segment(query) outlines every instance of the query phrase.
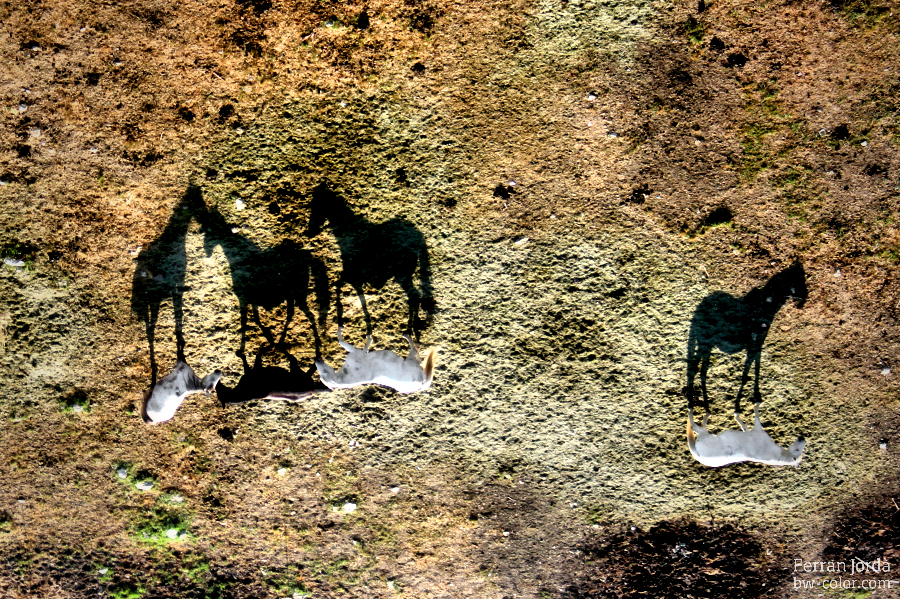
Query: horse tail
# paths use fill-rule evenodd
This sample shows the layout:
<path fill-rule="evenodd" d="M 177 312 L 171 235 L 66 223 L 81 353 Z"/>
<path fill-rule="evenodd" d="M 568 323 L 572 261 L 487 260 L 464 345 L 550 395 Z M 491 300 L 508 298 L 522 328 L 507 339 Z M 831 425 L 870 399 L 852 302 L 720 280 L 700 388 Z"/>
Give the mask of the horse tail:
<path fill-rule="evenodd" d="M 425 357 L 423 368 L 425 374 L 425 378 L 422 390 L 428 389 L 432 383 L 437 351 L 437 348 L 432 348 Z"/>

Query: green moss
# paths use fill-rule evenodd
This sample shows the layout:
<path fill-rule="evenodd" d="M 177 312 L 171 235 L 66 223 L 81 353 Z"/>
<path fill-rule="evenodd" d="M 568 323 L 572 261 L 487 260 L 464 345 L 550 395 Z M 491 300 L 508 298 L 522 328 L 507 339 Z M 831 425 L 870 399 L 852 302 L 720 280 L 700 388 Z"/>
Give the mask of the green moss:
<path fill-rule="evenodd" d="M 165 546 L 173 542 L 189 540 L 192 538 L 189 532 L 192 515 L 185 510 L 180 510 L 162 506 L 157 506 L 142 511 L 133 521 L 130 527 L 133 538 L 139 542 L 153 546 Z"/>
<path fill-rule="evenodd" d="M 692 44 L 697 45 L 701 44 L 705 35 L 706 27 L 703 23 L 698 21 L 691 15 L 684 23 L 682 27 L 688 39 Z"/>
<path fill-rule="evenodd" d="M 123 583 L 109 590 L 109 595 L 111 599 L 138 599 L 146 593 L 146 589 L 144 587 L 130 583 Z"/>

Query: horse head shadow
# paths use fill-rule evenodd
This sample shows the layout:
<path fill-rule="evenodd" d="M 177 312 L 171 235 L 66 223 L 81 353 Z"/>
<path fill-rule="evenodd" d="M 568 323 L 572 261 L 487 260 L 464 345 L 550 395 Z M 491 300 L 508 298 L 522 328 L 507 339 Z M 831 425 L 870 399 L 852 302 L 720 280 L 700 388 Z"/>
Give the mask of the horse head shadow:
<path fill-rule="evenodd" d="M 418 338 L 418 331 L 430 325 L 436 307 L 433 294 L 428 248 L 423 234 L 410 222 L 397 218 L 378 223 L 374 223 L 353 212 L 346 202 L 329 188 L 326 183 L 321 183 L 312 192 L 311 211 L 307 232 L 310 237 L 316 236 L 327 222 L 336 239 L 341 253 L 342 271 L 336 284 L 338 325 L 342 325 L 341 287 L 348 282 L 358 294 L 364 314 L 368 336 L 372 331 L 371 319 L 362 288 L 367 284 L 379 290 L 392 279 L 398 283 L 406 294 L 409 311 L 406 329 Z M 419 318 L 420 307 L 428 314 L 425 320 Z M 414 278 L 418 269 L 419 285 L 415 285 Z"/>
<path fill-rule="evenodd" d="M 717 348 L 728 355 L 746 350 L 746 358 L 739 389 L 735 398 L 735 412 L 740 413 L 740 401 L 747 383 L 751 366 L 755 367 L 753 395 L 753 404 L 761 402 L 759 384 L 761 351 L 775 315 L 788 300 L 792 299 L 798 308 L 803 306 L 808 295 L 804 268 L 798 261 L 772 276 L 764 285 L 753 289 L 740 298 L 721 292 L 715 292 L 705 297 L 696 308 L 691 321 L 687 353 L 687 388 L 689 408 L 693 408 L 695 396 L 694 380 L 699 371 L 703 405 L 708 413 L 707 375 L 712 349 Z"/>
<path fill-rule="evenodd" d="M 250 366 L 245 356 L 241 355 L 245 373 L 234 388 L 229 388 L 220 382 L 216 386 L 217 396 L 223 406 L 243 404 L 255 400 L 269 399 L 296 402 L 308 399 L 318 393 L 331 391 L 326 386 L 312 378 L 312 373 L 316 371 L 315 363 L 306 372 L 301 368 L 297 359 L 286 351 L 284 353 L 289 362 L 289 370 L 279 367 L 261 365 L 263 356 L 273 350 L 273 346 L 262 346 L 257 354 L 253 366 Z"/>
<path fill-rule="evenodd" d="M 201 193 L 198 187 L 189 186 L 174 210 L 172 216 L 161 234 L 137 255 L 133 278 L 131 302 L 132 310 L 145 325 L 151 360 L 152 383 L 156 382 L 158 371 L 155 353 L 155 332 L 161 304 L 168 299 L 172 301 L 174 316 L 178 360 L 184 361 L 185 340 L 183 334 L 183 295 L 188 289 L 185 285 L 185 276 L 187 265 L 185 242 L 187 231 L 192 218 L 203 205 Z"/>
<path fill-rule="evenodd" d="M 200 219 L 203 226 L 204 248 L 208 257 L 217 245 L 222 248 L 230 267 L 233 289 L 240 305 L 240 331 L 241 337 L 239 354 L 243 355 L 245 349 L 248 312 L 252 307 L 254 320 L 262 331 L 269 345 L 275 345 L 275 339 L 270 330 L 262 324 L 259 314 L 260 307 L 270 310 L 287 301 L 287 315 L 278 343 L 283 345 L 297 305 L 310 322 L 314 338 L 316 355 L 320 354 L 321 343 L 315 318 L 307 302 L 311 277 L 319 306 L 319 326 L 325 326 L 330 298 L 326 267 L 321 261 L 295 241 L 288 240 L 273 248 L 262 248 L 240 233 L 232 224 L 228 223 L 217 209 L 211 208 L 202 211 Z"/>

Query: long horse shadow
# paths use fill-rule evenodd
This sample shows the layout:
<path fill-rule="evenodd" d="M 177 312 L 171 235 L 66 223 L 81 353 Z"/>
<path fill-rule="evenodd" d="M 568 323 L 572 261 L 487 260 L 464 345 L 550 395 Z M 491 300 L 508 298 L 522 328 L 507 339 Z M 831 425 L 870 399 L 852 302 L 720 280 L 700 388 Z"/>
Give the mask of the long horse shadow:
<path fill-rule="evenodd" d="M 358 294 L 364 314 L 368 336 L 372 333 L 371 320 L 362 287 L 367 284 L 381 290 L 392 278 L 406 293 L 409 311 L 406 329 L 418 338 L 418 331 L 430 325 L 436 307 L 433 295 L 428 248 L 423 234 L 411 223 L 402 219 L 392 219 L 379 223 L 374 223 L 354 213 L 344 200 L 322 183 L 313 190 L 307 235 L 312 237 L 320 233 L 327 222 L 338 243 L 342 261 L 342 272 L 336 284 L 338 325 L 343 325 L 343 310 L 340 299 L 343 283 L 349 283 Z M 419 316 L 420 307 L 428 314 L 424 321 Z M 419 286 L 413 280 L 418 269 Z"/>
<path fill-rule="evenodd" d="M 735 412 L 740 413 L 740 402 L 749 379 L 750 368 L 754 367 L 753 403 L 760 403 L 759 385 L 761 352 L 772 322 L 780 308 L 791 298 L 799 309 L 804 305 L 808 295 L 804 267 L 797 261 L 790 266 L 775 274 L 761 287 L 754 288 L 742 297 L 736 297 L 723 292 L 715 292 L 705 297 L 697 307 L 691 321 L 687 353 L 687 388 L 689 408 L 693 408 L 696 395 L 694 384 L 695 378 L 699 372 L 704 409 L 709 413 L 709 402 L 707 390 L 707 375 L 712 349 L 717 348 L 728 355 L 743 351 L 747 354 L 739 388 L 735 400 Z"/>
<path fill-rule="evenodd" d="M 202 204 L 202 198 L 199 188 L 190 185 L 174 211 L 166 227 L 159 236 L 138 254 L 133 278 L 131 302 L 132 310 L 145 325 L 151 361 L 152 385 L 156 382 L 158 371 L 155 352 L 155 332 L 162 303 L 171 298 L 174 314 L 177 351 L 179 357 L 184 355 L 185 340 L 183 334 L 183 295 L 188 289 L 185 285 L 185 276 L 187 265 L 185 242 L 187 232 L 191 219 Z"/>
<path fill-rule="evenodd" d="M 219 382 L 216 388 L 217 395 L 223 406 L 243 404 L 250 401 L 267 399 L 297 402 L 308 399 L 318 393 L 331 391 L 326 386 L 311 377 L 316 370 L 315 364 L 304 372 L 296 358 L 287 352 L 283 352 L 289 361 L 289 370 L 279 367 L 262 365 L 263 356 L 273 350 L 273 346 L 263 346 L 257 354 L 253 366 L 250 366 L 245 356 L 241 356 L 245 372 L 234 388 L 230 388 Z"/>
<path fill-rule="evenodd" d="M 240 331 L 241 337 L 239 354 L 243 355 L 245 349 L 248 312 L 252 308 L 254 321 L 262 331 L 269 345 L 275 345 L 276 341 L 271 331 L 262 324 L 259 314 L 259 307 L 269 310 L 287 302 L 286 319 L 278 343 L 283 345 L 294 314 L 295 305 L 301 310 L 310 322 L 314 338 L 316 355 L 321 354 L 321 343 L 315 318 L 307 302 L 311 277 L 319 306 L 319 326 L 324 328 L 330 299 L 327 272 L 323 263 L 292 239 L 272 248 L 262 248 L 240 233 L 215 209 L 205 209 L 199 216 L 203 228 L 205 253 L 209 256 L 217 245 L 221 247 L 229 263 L 234 293 L 238 298 L 240 309 Z"/>

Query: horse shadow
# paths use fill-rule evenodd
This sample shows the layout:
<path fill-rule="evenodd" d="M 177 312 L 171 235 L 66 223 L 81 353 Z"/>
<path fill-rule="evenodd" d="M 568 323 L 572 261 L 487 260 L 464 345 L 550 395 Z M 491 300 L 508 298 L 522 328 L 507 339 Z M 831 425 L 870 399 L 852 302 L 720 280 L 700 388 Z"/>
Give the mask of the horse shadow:
<path fill-rule="evenodd" d="M 151 362 L 152 384 L 156 382 L 158 371 L 155 352 L 155 332 L 162 302 L 171 299 L 174 313 L 176 342 L 179 359 L 184 356 L 185 340 L 183 334 L 183 294 L 189 290 L 185 285 L 185 276 L 187 265 L 185 241 L 189 225 L 198 208 L 202 208 L 202 198 L 199 188 L 190 185 L 174 210 L 172 216 L 161 234 L 138 254 L 133 277 L 131 303 L 132 310 L 144 324 L 148 341 Z"/>
<path fill-rule="evenodd" d="M 795 263 L 772 276 L 763 286 L 752 289 L 742 297 L 736 297 L 721 291 L 706 296 L 696 308 L 691 321 L 687 353 L 687 388 L 689 408 L 693 409 L 696 392 L 694 382 L 698 372 L 704 408 L 709 412 L 709 402 L 707 390 L 707 375 L 712 350 L 716 348 L 728 355 L 746 351 L 746 358 L 739 388 L 735 397 L 734 412 L 740 413 L 740 402 L 749 379 L 750 368 L 754 366 L 753 404 L 761 402 L 759 386 L 761 352 L 773 320 L 780 309 L 789 300 L 793 300 L 798 309 L 804 305 L 808 295 L 805 271 L 800 261 Z"/>
<path fill-rule="evenodd" d="M 374 223 L 353 212 L 344 199 L 332 191 L 325 183 L 321 183 L 312 191 L 311 212 L 306 234 L 310 237 L 318 236 L 327 222 L 336 239 L 341 253 L 342 271 L 336 284 L 336 302 L 338 325 L 343 325 L 343 309 L 341 303 L 341 289 L 345 282 L 351 285 L 359 297 L 366 323 L 367 335 L 372 333 L 371 317 L 367 308 L 363 287 L 367 284 L 380 290 L 392 279 L 401 287 L 407 296 L 408 310 L 407 331 L 418 337 L 419 331 L 430 326 L 436 307 L 431 281 L 429 253 L 423 234 L 410 222 L 397 218 L 378 223 Z M 424 320 L 419 317 L 420 307 L 428 315 Z M 418 269 L 419 285 L 413 280 Z"/>
<path fill-rule="evenodd" d="M 315 363 L 305 372 L 296 358 L 286 351 L 283 352 L 289 363 L 289 369 L 271 366 L 263 366 L 262 362 L 263 356 L 276 349 L 272 346 L 262 346 L 257 354 L 253 366 L 250 366 L 245 356 L 241 355 L 244 369 L 244 373 L 236 386 L 230 389 L 220 381 L 216 387 L 217 396 L 223 406 L 243 404 L 255 400 L 278 400 L 292 402 L 297 402 L 310 399 L 314 394 L 331 391 L 326 386 L 311 377 L 316 370 Z"/>
<path fill-rule="evenodd" d="M 254 321 L 262 331 L 269 345 L 277 345 L 272 332 L 262 324 L 259 314 L 259 307 L 270 310 L 287 301 L 287 311 L 285 323 L 277 343 L 283 345 L 297 306 L 310 322 L 314 338 L 316 355 L 321 354 L 321 344 L 316 319 L 308 304 L 309 284 L 311 278 L 319 306 L 318 325 L 324 328 L 330 299 L 327 272 L 324 264 L 294 240 L 288 240 L 273 248 L 262 248 L 240 233 L 232 224 L 228 223 L 217 209 L 206 208 L 199 216 L 203 231 L 205 252 L 209 257 L 216 246 L 221 247 L 229 264 L 232 278 L 233 292 L 238 299 L 240 308 L 240 344 L 239 355 L 243 355 L 245 349 L 248 313 L 252 307 Z"/>

